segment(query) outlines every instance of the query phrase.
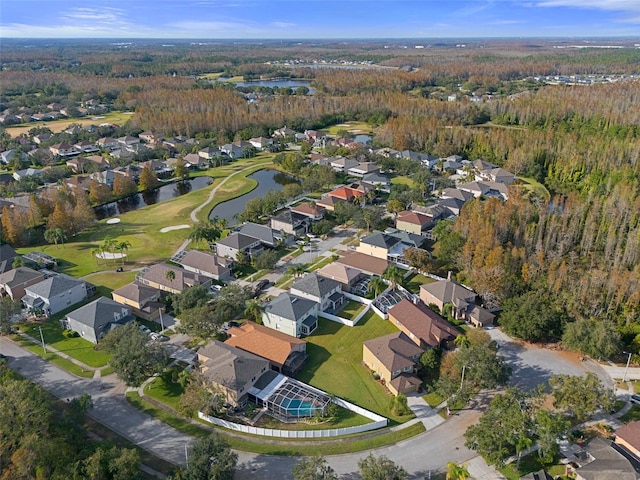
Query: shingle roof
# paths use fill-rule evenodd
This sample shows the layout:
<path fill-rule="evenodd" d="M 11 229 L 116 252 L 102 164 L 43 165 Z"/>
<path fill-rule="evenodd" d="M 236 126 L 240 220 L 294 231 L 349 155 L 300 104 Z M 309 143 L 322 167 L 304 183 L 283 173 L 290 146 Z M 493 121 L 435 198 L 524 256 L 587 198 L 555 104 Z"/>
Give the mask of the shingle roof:
<path fill-rule="evenodd" d="M 285 292 L 269 302 L 265 307 L 265 312 L 285 318 L 294 321 L 296 321 L 316 306 L 316 302 Z"/>
<path fill-rule="evenodd" d="M 410 387 L 415 387 L 421 385 L 422 381 L 414 375 L 405 372 L 396 377 L 391 380 L 390 384 L 394 387 L 396 391 L 401 392 L 406 390 Z"/>
<path fill-rule="evenodd" d="M 195 250 L 188 250 L 178 263 L 182 265 L 198 269 L 202 271 L 209 272 L 215 274 L 219 274 L 222 272 L 226 272 L 229 268 L 227 259 L 224 258 L 217 255 L 207 253 Z"/>
<path fill-rule="evenodd" d="M 159 292 L 157 289 L 149 286 L 142 285 L 136 282 L 132 282 L 112 292 L 112 295 L 116 295 L 138 303 L 144 303 L 145 300 L 151 298 Z"/>
<path fill-rule="evenodd" d="M 413 366 L 416 362 L 412 357 L 419 355 L 424 351 L 418 346 L 403 332 L 395 332 L 391 334 L 364 342 L 364 346 L 377 358 L 379 362 L 392 372 Z"/>
<path fill-rule="evenodd" d="M 442 341 L 455 338 L 460 332 L 437 314 L 421 304 L 415 304 L 404 298 L 403 300 L 388 310 L 389 317 L 394 319 L 426 344 L 433 347 L 439 346 Z"/>
<path fill-rule="evenodd" d="M 309 294 L 320 299 L 324 297 L 330 292 L 341 286 L 340 282 L 321 276 L 314 272 L 315 273 L 309 273 L 298 279 L 292 284 L 291 289 L 293 291 L 295 290 Z"/>
<path fill-rule="evenodd" d="M 360 252 L 348 251 L 342 257 L 337 260 L 338 263 L 356 268 L 366 273 L 382 275 L 388 266 L 389 264 L 387 260 L 370 256 Z"/>
<path fill-rule="evenodd" d="M 43 276 L 41 273 L 28 267 L 19 267 L 0 274 L 0 285 L 6 285 L 10 287 L 22 284 L 37 278 Z"/>
<path fill-rule="evenodd" d="M 427 215 L 421 213 L 409 211 L 400 212 L 396 218 L 396 222 L 402 221 L 403 222 L 420 226 L 422 227 L 432 222 L 433 218 Z"/>
<path fill-rule="evenodd" d="M 149 281 L 177 290 L 181 290 L 187 287 L 198 285 L 208 282 L 210 278 L 170 265 L 163 263 L 158 263 L 148 267 L 139 274 L 138 280 L 142 282 Z M 172 281 L 167 278 L 167 271 L 174 271 L 175 277 Z"/>
<path fill-rule="evenodd" d="M 361 275 L 362 271 L 356 268 L 349 267 L 349 266 L 334 262 L 324 267 L 317 271 L 318 275 L 338 281 L 344 284 L 348 284 Z"/>
<path fill-rule="evenodd" d="M 247 222 L 241 227 L 239 231 L 241 234 L 253 237 L 268 245 L 275 245 L 276 241 L 274 237 L 273 231 L 270 227 L 263 225 L 256 224 L 251 222 Z"/>
<path fill-rule="evenodd" d="M 453 198 L 461 200 L 465 202 L 474 198 L 472 193 L 462 190 L 455 188 L 447 188 L 442 191 L 441 198 Z"/>
<path fill-rule="evenodd" d="M 637 476 L 632 464 L 620 453 L 613 448 L 610 441 L 603 438 L 597 437 L 590 441 L 586 450 L 596 459 L 575 470 L 578 475 L 586 480 L 636 480 Z"/>
<path fill-rule="evenodd" d="M 269 362 L 266 360 L 246 351 L 218 341 L 214 341 L 197 351 L 201 363 L 200 367 L 205 377 L 216 383 L 231 389 L 236 390 L 244 386 L 251 381 L 254 377 L 258 378 L 263 371 L 269 369 Z"/>
<path fill-rule="evenodd" d="M 297 338 L 251 322 L 247 322 L 239 327 L 233 327 L 226 332 L 232 337 L 227 339 L 225 343 L 259 356 L 280 365 L 284 365 L 288 357 L 297 345 L 306 345 L 306 342 Z"/>
<path fill-rule="evenodd" d="M 292 211 L 301 215 L 309 216 L 313 217 L 323 215 L 325 210 L 324 208 L 318 205 L 313 206 L 308 202 L 304 202 L 292 207 Z"/>
<path fill-rule="evenodd" d="M 360 239 L 361 244 L 363 243 L 375 246 L 381 248 L 389 249 L 398 244 L 401 240 L 395 236 L 389 235 L 378 231 L 374 231 L 373 233 L 365 237 Z"/>
<path fill-rule="evenodd" d="M 467 302 L 474 301 L 477 295 L 471 290 L 451 280 L 440 280 L 438 281 L 421 285 L 420 289 L 431 294 L 433 296 L 444 303 L 459 303 L 460 300 Z"/>
<path fill-rule="evenodd" d="M 634 448 L 640 451 L 640 421 L 633 421 L 626 424 L 620 428 L 615 431 L 615 436 L 623 440 Z"/>
<path fill-rule="evenodd" d="M 43 298 L 52 298 L 77 286 L 80 284 L 86 284 L 82 280 L 78 280 L 64 275 L 55 275 L 24 289 L 28 292 Z"/>
<path fill-rule="evenodd" d="M 100 297 L 92 302 L 77 309 L 67 314 L 67 317 L 92 328 L 101 327 L 116 320 L 115 316 L 124 314 L 129 317 L 129 309 L 121 304 L 105 297 Z M 119 323 L 123 319 L 120 318 Z"/>
<path fill-rule="evenodd" d="M 17 257 L 17 253 L 15 251 L 10 245 L 6 244 L 2 244 L 0 247 L 0 273 L 3 273 L 7 271 L 12 269 L 12 263 L 14 258 Z"/>
<path fill-rule="evenodd" d="M 215 243 L 239 250 L 244 250 L 260 239 L 240 233 L 234 233 L 221 240 L 219 240 Z"/>

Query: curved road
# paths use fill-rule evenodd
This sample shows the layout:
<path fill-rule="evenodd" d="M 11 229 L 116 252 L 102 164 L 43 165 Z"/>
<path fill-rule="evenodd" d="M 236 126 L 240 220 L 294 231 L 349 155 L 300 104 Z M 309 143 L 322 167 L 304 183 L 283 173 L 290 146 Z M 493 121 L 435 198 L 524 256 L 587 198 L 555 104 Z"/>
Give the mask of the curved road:
<path fill-rule="evenodd" d="M 0 351 L 7 356 L 11 367 L 60 398 L 72 398 L 88 393 L 93 397 L 94 407 L 89 413 L 92 417 L 158 456 L 178 465 L 185 465 L 185 445 L 190 445 L 193 440 L 186 435 L 134 408 L 124 398 L 124 387 L 114 376 L 98 379 L 84 379 L 78 378 L 22 348 L 5 338 L 0 337 Z M 474 465 L 478 460 L 476 453 L 465 448 L 463 434 L 467 427 L 476 421 L 480 414 L 478 407 L 482 401 L 481 397 L 475 409 L 465 410 L 437 427 L 420 435 L 393 445 L 374 450 L 374 455 L 385 455 L 398 464 L 403 466 L 413 478 L 424 478 L 430 471 L 443 470 L 448 461 L 460 463 L 474 459 Z M 580 375 L 593 370 L 602 378 L 610 382 L 605 373 L 597 364 L 588 362 L 580 363 L 572 362 L 556 351 L 518 345 L 496 328 L 488 331 L 500 346 L 500 350 L 514 368 L 513 383 L 527 387 L 546 381 L 554 372 Z M 254 479 L 291 478 L 291 472 L 295 459 L 284 457 L 238 452 L 239 462 L 236 479 Z M 351 479 L 356 472 L 358 460 L 367 456 L 369 451 L 327 457 L 329 464 L 341 475 Z"/>

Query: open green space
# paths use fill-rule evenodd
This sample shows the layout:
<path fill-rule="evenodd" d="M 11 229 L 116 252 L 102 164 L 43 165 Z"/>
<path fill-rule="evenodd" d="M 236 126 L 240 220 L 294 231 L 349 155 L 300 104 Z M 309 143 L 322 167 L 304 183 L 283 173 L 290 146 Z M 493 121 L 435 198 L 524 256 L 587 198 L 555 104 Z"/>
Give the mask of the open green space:
<path fill-rule="evenodd" d="M 144 394 L 166 405 L 172 409 L 177 411 L 180 396 L 184 393 L 184 390 L 180 383 L 176 382 L 174 376 L 174 371 L 176 375 L 183 369 L 177 366 L 172 366 L 144 387 Z"/>
<path fill-rule="evenodd" d="M 374 380 L 369 370 L 361 364 L 363 347 L 363 342 L 395 332 L 397 328 L 389 322 L 381 319 L 370 310 L 355 327 L 350 327 L 320 318 L 318 329 L 310 336 L 306 338 L 307 344 L 308 363 L 298 375 L 298 379 L 378 414 L 388 417 L 394 422 L 404 422 L 413 417 L 413 415 L 398 417 L 390 414 L 389 407 L 391 396 L 382 385 Z"/>
<path fill-rule="evenodd" d="M 413 187 L 413 180 L 407 176 L 397 175 L 392 177 L 390 181 L 392 185 L 406 185 L 409 187 Z"/>
<path fill-rule="evenodd" d="M 420 289 L 420 285 L 427 284 L 435 282 L 435 280 L 429 277 L 427 277 L 419 273 L 414 273 L 405 278 L 402 283 L 404 287 L 412 293 L 419 294 Z"/>
<path fill-rule="evenodd" d="M 426 394 L 422 397 L 429 405 L 430 407 L 434 408 L 436 407 L 445 400 L 438 392 L 434 391 Z"/>
<path fill-rule="evenodd" d="M 16 335 L 11 339 L 22 347 L 65 370 L 79 377 L 88 378 L 92 378 L 94 374 L 94 371 L 85 369 L 66 359 L 56 354 L 49 351 L 45 353 L 41 344 L 37 344 L 32 342 L 28 339 L 18 335 Z"/>
<path fill-rule="evenodd" d="M 393 444 L 420 434 L 425 431 L 424 425 L 420 422 L 406 428 L 395 431 L 389 431 L 373 436 L 369 434 L 339 437 L 332 441 L 302 440 L 294 440 L 282 439 L 274 440 L 252 435 L 243 435 L 235 433 L 231 436 L 226 429 L 216 428 L 233 449 L 262 454 L 294 456 L 321 454 L 319 455 L 332 455 L 362 451 Z M 139 396 L 138 392 L 127 392 L 126 397 L 129 402 L 137 408 L 186 434 L 197 437 L 202 437 L 210 434 L 210 429 L 192 423 L 188 420 L 173 415 L 165 410 L 159 408 Z"/>
<path fill-rule="evenodd" d="M 551 197 L 550 193 L 546 187 L 539 182 L 533 178 L 523 177 L 518 177 L 519 182 L 516 186 L 520 187 L 526 192 L 532 193 L 548 202 Z"/>
<path fill-rule="evenodd" d="M 110 272 L 108 271 L 97 273 L 85 278 L 85 280 L 95 285 L 103 286 L 113 291 L 118 289 L 134 281 L 136 276 L 140 272 L 134 271 L 115 272 L 115 270 Z"/>
<path fill-rule="evenodd" d="M 132 112 L 113 111 L 103 115 L 95 116 L 91 116 L 79 118 L 65 119 L 41 122 L 32 122 L 25 124 L 19 124 L 5 127 L 6 132 L 14 138 L 19 135 L 28 133 L 32 128 L 41 127 L 48 127 L 52 132 L 57 133 L 61 132 L 73 124 L 77 124 L 84 126 L 107 123 L 122 125 L 132 118 Z"/>
<path fill-rule="evenodd" d="M 348 320 L 351 320 L 357 316 L 366 306 L 365 304 L 351 300 L 349 300 L 345 306 L 339 311 L 339 316 Z"/>
<path fill-rule="evenodd" d="M 370 126 L 365 122 L 352 121 L 341 124 L 333 125 L 329 127 L 321 130 L 331 136 L 335 136 L 339 131 L 344 130 L 348 131 L 353 134 L 371 134 L 373 133 Z"/>

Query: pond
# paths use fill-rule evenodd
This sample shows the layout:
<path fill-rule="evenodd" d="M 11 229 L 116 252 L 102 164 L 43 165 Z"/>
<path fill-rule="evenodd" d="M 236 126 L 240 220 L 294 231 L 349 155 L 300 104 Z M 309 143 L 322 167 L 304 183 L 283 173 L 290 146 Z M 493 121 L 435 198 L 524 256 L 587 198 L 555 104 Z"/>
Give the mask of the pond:
<path fill-rule="evenodd" d="M 246 208 L 247 201 L 254 198 L 263 197 L 271 190 L 281 190 L 284 185 L 296 182 L 296 179 L 290 176 L 274 170 L 263 169 L 253 173 L 247 176 L 247 178 L 257 181 L 258 185 L 251 191 L 239 197 L 218 204 L 209 214 L 209 218 L 217 217 L 226 220 L 228 225 L 231 226 L 238 223 L 234 217 L 244 212 Z"/>
<path fill-rule="evenodd" d="M 260 81 L 236 82 L 235 81 L 235 85 L 241 87 L 267 87 L 271 88 L 276 87 L 282 88 L 283 87 L 296 88 L 302 86 L 309 87 L 311 81 L 299 80 L 258 80 Z"/>
<path fill-rule="evenodd" d="M 175 198 L 195 190 L 197 190 L 211 184 L 213 181 L 210 177 L 204 176 L 194 178 L 182 183 L 173 183 L 162 186 L 154 190 L 133 195 L 120 200 L 99 206 L 94 208 L 95 213 L 98 220 L 121 214 Z"/>

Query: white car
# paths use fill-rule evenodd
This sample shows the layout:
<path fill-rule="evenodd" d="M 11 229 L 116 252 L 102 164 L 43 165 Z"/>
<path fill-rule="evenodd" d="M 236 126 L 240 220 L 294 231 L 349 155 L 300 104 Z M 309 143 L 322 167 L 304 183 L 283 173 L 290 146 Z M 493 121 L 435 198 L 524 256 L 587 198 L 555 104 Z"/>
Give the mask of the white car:
<path fill-rule="evenodd" d="M 640 395 L 634 394 L 630 397 L 631 404 L 632 403 L 638 405 L 640 405 Z"/>

